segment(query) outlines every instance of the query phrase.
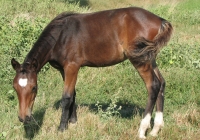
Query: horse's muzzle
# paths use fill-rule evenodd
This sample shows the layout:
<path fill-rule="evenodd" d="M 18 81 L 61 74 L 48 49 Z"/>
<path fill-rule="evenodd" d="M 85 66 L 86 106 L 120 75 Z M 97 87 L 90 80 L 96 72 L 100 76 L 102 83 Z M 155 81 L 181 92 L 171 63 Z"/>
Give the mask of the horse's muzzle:
<path fill-rule="evenodd" d="M 26 116 L 25 119 L 22 119 L 22 118 L 18 116 L 20 122 L 27 123 L 31 121 L 31 116 Z"/>

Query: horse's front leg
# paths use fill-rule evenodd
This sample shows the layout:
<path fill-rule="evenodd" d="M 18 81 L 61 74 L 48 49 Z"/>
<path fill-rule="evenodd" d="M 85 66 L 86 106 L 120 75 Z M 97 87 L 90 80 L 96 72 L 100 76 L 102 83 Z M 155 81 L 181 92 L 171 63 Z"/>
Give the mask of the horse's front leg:
<path fill-rule="evenodd" d="M 76 123 L 77 121 L 77 115 L 76 111 L 77 107 L 75 103 L 76 92 L 74 90 L 73 100 L 70 107 L 69 112 L 69 122 L 72 123 Z"/>
<path fill-rule="evenodd" d="M 161 85 L 159 80 L 154 72 L 154 67 L 155 67 L 154 63 L 143 64 L 143 65 L 138 66 L 133 63 L 138 71 L 143 80 L 144 80 L 146 87 L 148 91 L 148 99 L 144 114 L 144 117 L 141 122 L 139 130 L 139 138 L 145 139 L 146 138 L 145 134 L 147 129 L 150 128 L 150 122 L 153 110 L 153 109 L 155 105 L 160 88 L 160 84 Z"/>
<path fill-rule="evenodd" d="M 65 64 L 64 71 L 65 76 L 64 85 L 64 92 L 63 92 L 61 104 L 62 104 L 62 113 L 60 123 L 59 130 L 62 131 L 68 128 L 68 124 L 70 117 L 76 115 L 74 108 L 75 106 L 75 86 L 77 78 L 77 76 L 79 68 L 75 63 L 70 63 L 66 65 Z"/>

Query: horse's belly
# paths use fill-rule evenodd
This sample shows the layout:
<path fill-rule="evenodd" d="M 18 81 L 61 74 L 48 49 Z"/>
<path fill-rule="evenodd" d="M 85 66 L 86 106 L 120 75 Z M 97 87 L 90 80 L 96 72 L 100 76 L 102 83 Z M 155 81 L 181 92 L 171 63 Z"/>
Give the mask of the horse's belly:
<path fill-rule="evenodd" d="M 94 67 L 102 67 L 114 65 L 123 61 L 127 58 L 126 57 L 123 51 L 124 50 L 118 49 L 120 48 L 116 48 L 114 49 L 108 49 L 100 50 L 92 52 L 88 52 L 86 55 L 85 60 L 85 64 L 83 65 Z"/>

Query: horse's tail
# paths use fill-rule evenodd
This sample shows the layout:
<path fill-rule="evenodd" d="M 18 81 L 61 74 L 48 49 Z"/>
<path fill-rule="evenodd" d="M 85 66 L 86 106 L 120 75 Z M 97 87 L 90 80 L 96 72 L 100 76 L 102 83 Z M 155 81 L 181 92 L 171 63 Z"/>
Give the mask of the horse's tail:
<path fill-rule="evenodd" d="M 153 41 L 150 41 L 144 38 L 145 37 L 138 38 L 135 44 L 136 45 L 136 49 L 134 51 L 132 57 L 133 55 L 133 61 L 135 61 L 139 63 L 145 63 L 150 61 L 156 58 L 156 57 L 159 52 L 169 41 L 171 37 L 173 31 L 173 27 L 172 27 L 171 23 L 163 19 L 162 20 L 161 26 L 160 28 L 157 35 L 154 37 Z"/>
<path fill-rule="evenodd" d="M 163 47 L 168 43 L 171 37 L 173 31 L 173 27 L 172 27 L 171 23 L 163 19 L 162 22 L 161 26 L 158 33 L 155 37 L 153 41 L 154 42 L 157 49 L 156 52 L 157 54 L 162 48 Z"/>

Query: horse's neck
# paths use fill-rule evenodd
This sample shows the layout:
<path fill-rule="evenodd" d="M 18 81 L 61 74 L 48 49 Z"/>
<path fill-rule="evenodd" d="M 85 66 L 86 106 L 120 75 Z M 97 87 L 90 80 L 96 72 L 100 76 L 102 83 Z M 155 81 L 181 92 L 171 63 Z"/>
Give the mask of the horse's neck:
<path fill-rule="evenodd" d="M 43 31 L 39 38 L 36 42 L 31 50 L 28 54 L 24 62 L 25 63 L 30 63 L 35 59 L 37 60 L 38 64 L 37 72 L 39 72 L 42 67 L 49 61 L 51 57 L 51 53 L 58 39 L 63 26 L 65 22 L 65 19 L 69 16 L 73 15 L 73 13 L 63 13 L 59 15 L 49 23 Z"/>
<path fill-rule="evenodd" d="M 49 45 L 50 44 L 46 41 L 47 42 L 41 42 L 43 43 L 37 42 L 35 44 L 26 57 L 24 61 L 24 63 L 29 63 L 31 64 L 34 59 L 36 59 L 38 64 L 37 70 L 35 71 L 39 72 L 41 69 L 50 59 L 51 49 L 52 51 L 53 46 Z"/>
<path fill-rule="evenodd" d="M 31 50 L 28 54 L 24 62 L 24 63 L 27 62 L 31 63 L 34 60 L 32 59 L 36 59 L 38 63 L 37 72 L 41 71 L 40 70 L 50 59 L 51 52 L 55 45 L 58 39 L 61 29 L 62 26 L 54 26 L 50 24 L 45 28 L 39 38 L 36 42 Z"/>

